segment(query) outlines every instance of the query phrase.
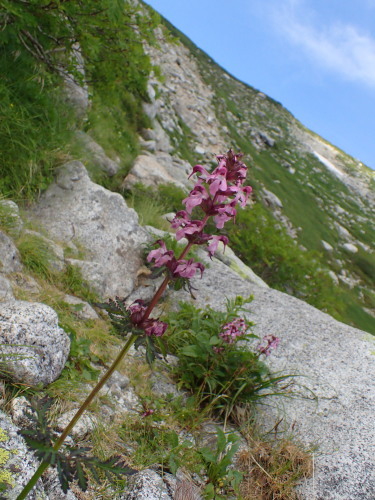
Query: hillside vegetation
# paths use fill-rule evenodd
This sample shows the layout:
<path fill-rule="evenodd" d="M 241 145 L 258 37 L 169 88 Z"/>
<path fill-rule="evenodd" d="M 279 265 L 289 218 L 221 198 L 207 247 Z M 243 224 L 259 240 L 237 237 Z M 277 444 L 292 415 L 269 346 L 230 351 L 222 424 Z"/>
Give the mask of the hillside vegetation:
<path fill-rule="evenodd" d="M 1 63 L 4 70 L 0 82 L 1 137 L 0 190 L 2 197 L 26 202 L 35 197 L 50 184 L 55 168 L 68 158 L 83 159 L 95 179 L 111 189 L 121 191 L 122 180 L 141 150 L 137 136 L 141 130 L 153 126 L 142 108 L 142 103 L 149 101 L 147 86 L 150 76 L 159 81 L 159 92 L 163 97 L 163 70 L 144 50 L 144 42 L 158 50 L 159 41 L 153 31 L 161 22 L 157 14 L 133 4 L 107 0 L 80 2 L 9 1 L 1 2 Z M 240 258 L 272 286 L 303 299 L 341 320 L 375 334 L 374 306 L 375 298 L 373 291 L 375 260 L 371 246 L 374 240 L 371 174 L 368 169 L 306 129 L 279 103 L 230 76 L 177 30 L 164 21 L 163 43 L 184 43 L 198 66 L 202 78 L 212 91 L 212 112 L 226 128 L 224 139 L 227 146 L 243 151 L 247 163 L 252 165 L 249 183 L 253 186 L 255 205 L 239 215 L 236 225 L 227 230 L 232 246 Z M 75 130 L 83 130 L 101 145 L 108 156 L 119 163 L 119 172 L 110 178 L 97 170 L 77 140 Z M 180 129 L 185 133 L 170 133 L 175 155 L 192 162 L 204 160 L 193 152 L 200 140 L 179 116 Z M 88 116 L 80 116 L 67 103 L 64 83 L 69 78 L 87 89 L 91 107 Z M 327 169 L 317 154 L 329 151 L 346 177 L 347 183 Z M 162 212 L 175 209 L 176 190 L 171 189 L 159 197 Z M 337 224 L 350 234 L 348 242 L 355 244 L 357 252 L 352 254 L 344 248 Z M 264 189 L 273 193 L 283 206 L 275 207 L 264 194 Z M 332 251 L 323 250 L 322 240 L 332 247 Z M 141 200 L 142 193 L 129 193 Z"/>

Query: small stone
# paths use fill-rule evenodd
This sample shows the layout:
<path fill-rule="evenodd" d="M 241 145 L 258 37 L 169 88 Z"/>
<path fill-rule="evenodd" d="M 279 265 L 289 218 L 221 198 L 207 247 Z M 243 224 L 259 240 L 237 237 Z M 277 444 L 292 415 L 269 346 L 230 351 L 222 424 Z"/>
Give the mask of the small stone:
<path fill-rule="evenodd" d="M 350 253 L 354 254 L 358 252 L 358 247 L 353 244 L 349 243 L 346 243 L 342 245 L 342 248 L 349 253 Z"/>
<path fill-rule="evenodd" d="M 94 309 L 88 303 L 77 297 L 70 295 L 65 295 L 63 301 L 72 306 L 72 309 L 75 315 L 80 318 L 85 320 L 88 319 L 98 319 L 99 317 Z"/>
<path fill-rule="evenodd" d="M 327 242 L 323 240 L 321 240 L 322 245 L 323 247 L 326 251 L 331 252 L 333 251 L 333 247 Z"/>

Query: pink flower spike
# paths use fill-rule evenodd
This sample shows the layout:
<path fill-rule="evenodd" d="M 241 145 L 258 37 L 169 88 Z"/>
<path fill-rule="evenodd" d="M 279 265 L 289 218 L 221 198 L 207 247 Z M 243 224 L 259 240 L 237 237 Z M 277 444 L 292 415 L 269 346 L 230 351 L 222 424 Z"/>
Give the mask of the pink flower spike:
<path fill-rule="evenodd" d="M 229 241 L 227 237 L 223 235 L 215 236 L 217 235 L 211 237 L 210 243 L 207 248 L 210 258 L 214 255 L 217 249 L 218 245 L 220 241 L 224 244 L 224 250 Z"/>
<path fill-rule="evenodd" d="M 243 337 L 246 333 L 248 326 L 243 318 L 237 318 L 236 319 L 224 325 L 222 332 L 218 335 L 224 342 L 228 344 L 232 344 L 237 341 L 239 337 Z"/>

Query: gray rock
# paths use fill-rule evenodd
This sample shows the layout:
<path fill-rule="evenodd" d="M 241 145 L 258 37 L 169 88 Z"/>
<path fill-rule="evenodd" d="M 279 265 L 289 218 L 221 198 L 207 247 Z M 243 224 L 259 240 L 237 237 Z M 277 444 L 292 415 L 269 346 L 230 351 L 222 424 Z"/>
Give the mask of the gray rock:
<path fill-rule="evenodd" d="M 86 83 L 80 84 L 75 77 L 71 74 L 64 72 L 62 74 L 66 99 L 74 110 L 77 117 L 82 121 L 86 116 L 90 106 L 88 88 Z M 84 79 L 85 76 L 84 61 L 79 43 L 74 43 L 69 55 L 71 64 L 73 65 L 75 70 L 81 74 Z"/>
<path fill-rule="evenodd" d="M 44 488 L 48 496 L 48 500 L 77 500 L 77 496 L 70 490 L 65 494 L 61 488 L 56 469 L 50 468 L 43 474 L 43 482 Z"/>
<path fill-rule="evenodd" d="M 340 238 L 347 240 L 352 240 L 353 238 L 349 231 L 344 227 L 340 224 L 336 222 L 334 222 L 334 226 L 335 226 L 338 232 Z"/>
<path fill-rule="evenodd" d="M 88 303 L 77 297 L 70 295 L 65 295 L 63 301 L 68 304 L 71 305 L 75 315 L 80 318 L 85 320 L 86 319 L 98 319 L 99 317 L 95 310 Z"/>
<path fill-rule="evenodd" d="M 342 247 L 346 252 L 354 254 L 358 252 L 358 247 L 351 243 L 346 243 L 342 245 Z"/>
<path fill-rule="evenodd" d="M 13 292 L 11 284 L 9 280 L 5 278 L 1 273 L 0 276 L 0 302 L 5 302 L 14 300 Z"/>
<path fill-rule="evenodd" d="M 27 274 L 21 273 L 17 273 L 16 275 L 12 276 L 12 282 L 18 287 L 29 294 L 37 294 L 40 292 L 41 288 L 37 281 L 31 276 Z"/>
<path fill-rule="evenodd" d="M 114 161 L 107 156 L 103 148 L 89 136 L 89 135 L 82 131 L 77 131 L 76 135 L 78 139 L 82 144 L 84 148 L 89 154 L 91 160 L 94 166 L 108 174 L 110 177 L 116 174 L 119 168 L 119 164 Z"/>
<path fill-rule="evenodd" d="M 0 232 L 0 271 L 4 273 L 10 273 L 20 271 L 22 267 L 20 255 L 16 247 L 11 238 L 1 231 Z"/>
<path fill-rule="evenodd" d="M 168 135 L 160 124 L 157 120 L 153 120 L 152 123 L 153 129 L 144 129 L 142 132 L 143 137 L 148 141 L 154 142 L 155 146 L 155 150 L 169 153 L 173 149 L 170 143 L 170 140 Z"/>
<path fill-rule="evenodd" d="M 235 254 L 230 247 L 227 246 L 224 250 L 224 246 L 221 241 L 215 253 L 215 257 L 221 261 L 227 266 L 229 267 L 238 274 L 244 279 L 261 287 L 268 288 L 268 285 L 258 276 L 253 272 L 251 268 L 245 265 Z"/>
<path fill-rule="evenodd" d="M 35 386 L 39 384 L 46 385 L 58 378 L 64 366 L 69 353 L 70 343 L 69 337 L 58 325 L 58 320 L 56 312 L 45 304 L 17 301 L 12 302 L 0 303 L 0 349 L 2 369 L 11 379 L 24 384 Z"/>
<path fill-rule="evenodd" d="M 164 374 L 158 371 L 154 371 L 151 376 L 151 387 L 153 392 L 158 396 L 166 397 L 168 395 L 172 395 L 176 398 L 181 396 L 186 398 L 186 394 L 182 391 L 178 390 L 176 384 L 171 380 Z"/>
<path fill-rule="evenodd" d="M 20 396 L 12 399 L 9 405 L 10 407 L 10 413 L 14 424 L 21 428 L 30 426 L 30 419 L 27 415 L 27 413 L 33 413 L 34 411 L 28 401 L 24 396 Z"/>
<path fill-rule="evenodd" d="M 9 233 L 13 235 L 18 236 L 23 228 L 23 222 L 20 216 L 19 209 L 17 204 L 11 200 L 0 200 L 0 225 L 5 228 L 6 228 Z"/>
<path fill-rule="evenodd" d="M 158 161 L 155 157 L 147 155 L 139 155 L 126 178 L 124 180 L 123 187 L 128 189 L 140 182 L 146 186 L 156 186 L 160 184 L 174 184 L 181 188 L 185 187 L 174 179 Z"/>
<path fill-rule="evenodd" d="M 0 411 L 0 463 L 1 467 L 0 474 L 0 481 L 4 482 L 8 488 L 5 494 L 5 498 L 11 500 L 15 500 L 34 473 L 39 464 L 32 453 L 28 449 L 22 437 L 18 435 L 18 429 L 4 413 Z M 46 499 L 42 482 L 39 480 L 36 487 L 28 496 L 28 500 Z"/>
<path fill-rule="evenodd" d="M 91 181 L 84 166 L 79 161 L 72 161 L 59 169 L 56 181 L 44 194 L 30 215 L 47 229 L 51 237 L 67 243 L 75 238 L 87 251 L 86 260 L 70 259 L 70 263 L 79 266 L 84 277 L 102 297 L 127 296 L 134 288 L 137 272 L 141 262 L 140 257 L 141 245 L 147 241 L 147 233 L 138 225 L 138 217 L 133 209 L 128 208 L 122 196 L 107 190 Z"/>
<path fill-rule="evenodd" d="M 280 199 L 272 192 L 268 190 L 264 189 L 262 190 L 264 195 L 263 198 L 268 205 L 275 208 L 283 208 L 283 205 Z"/>
<path fill-rule="evenodd" d="M 327 242 L 323 240 L 321 240 L 322 245 L 324 249 L 328 252 L 332 252 L 333 251 L 333 247 Z"/>
<path fill-rule="evenodd" d="M 141 412 L 143 408 L 137 395 L 134 389 L 130 384 L 129 378 L 117 371 L 115 371 L 99 392 L 99 397 L 105 397 L 102 408 L 101 414 L 104 418 L 111 419 L 117 417 L 123 413 L 137 413 Z"/>
<path fill-rule="evenodd" d="M 89 412 L 85 412 L 80 418 L 75 425 L 71 431 L 69 435 L 76 439 L 82 439 L 88 434 L 93 431 L 97 424 L 97 419 Z M 75 415 L 78 408 L 66 412 L 61 415 L 57 420 L 56 425 L 56 429 L 60 432 L 64 431 L 67 426 Z"/>
<path fill-rule="evenodd" d="M 282 418 L 279 429 L 295 436 L 308 447 L 318 447 L 317 453 L 314 457 L 315 469 L 314 478 L 308 479 L 300 488 L 303 498 L 368 500 L 375 497 L 375 464 L 374 460 L 375 434 L 374 420 L 375 408 L 375 380 L 374 345 L 368 334 L 337 321 L 328 315 L 295 298 L 275 290 L 248 283 L 226 266 L 214 258 L 202 279 L 194 279 L 192 284 L 197 289 L 198 305 L 208 304 L 215 308 L 224 308 L 226 297 L 254 295 L 254 300 L 249 306 L 251 312 L 247 317 L 256 324 L 252 331 L 260 337 L 271 333 L 281 338 L 281 344 L 267 360 L 273 371 L 303 376 L 295 378 L 301 397 L 272 398 L 267 402 L 269 406 L 259 407 L 259 421 L 266 429 L 270 429 Z M 189 294 L 180 291 L 171 293 L 172 301 L 191 300 Z"/>
<path fill-rule="evenodd" d="M 57 271 L 64 271 L 65 267 L 64 251 L 62 247 L 50 239 L 38 232 L 33 230 L 26 230 L 22 233 L 32 237 L 38 241 L 39 239 L 42 246 L 45 252 L 48 257 L 49 266 Z"/>
<path fill-rule="evenodd" d="M 264 148 L 265 146 L 269 147 L 273 147 L 275 144 L 275 140 L 272 138 L 266 133 L 261 131 L 255 130 L 254 129 L 251 133 L 252 138 L 254 145 L 258 147 L 259 148 Z"/>
<path fill-rule="evenodd" d="M 120 500 L 172 500 L 172 497 L 162 479 L 157 473 L 149 469 L 147 469 L 135 475 L 130 477 L 127 492 L 120 497 Z"/>

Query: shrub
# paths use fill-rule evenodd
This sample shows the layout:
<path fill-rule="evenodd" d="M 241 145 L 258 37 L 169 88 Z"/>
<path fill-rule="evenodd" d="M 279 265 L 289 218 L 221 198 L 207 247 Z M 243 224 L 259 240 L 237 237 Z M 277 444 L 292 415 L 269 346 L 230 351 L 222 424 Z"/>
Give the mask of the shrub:
<path fill-rule="evenodd" d="M 239 312 L 245 310 L 243 306 L 251 301 L 251 298 L 245 299 L 238 297 L 234 300 L 228 301 L 225 312 L 216 311 L 209 307 L 200 309 L 189 303 L 180 303 L 179 311 L 170 313 L 168 317 L 171 332 L 164 337 L 167 344 L 167 350 L 178 356 L 178 364 L 172 371 L 175 378 L 180 386 L 196 394 L 199 404 L 220 413 L 230 414 L 235 406 L 244 403 L 252 403 L 263 395 L 279 381 L 285 377 L 272 377 L 268 368 L 260 359 L 262 351 L 257 349 L 255 352 L 238 340 L 244 341 L 257 338 L 255 334 L 247 333 L 250 323 L 245 324 L 243 329 L 239 328 L 236 335 L 226 334 L 229 330 L 226 325 L 242 321 L 238 316 Z"/>

